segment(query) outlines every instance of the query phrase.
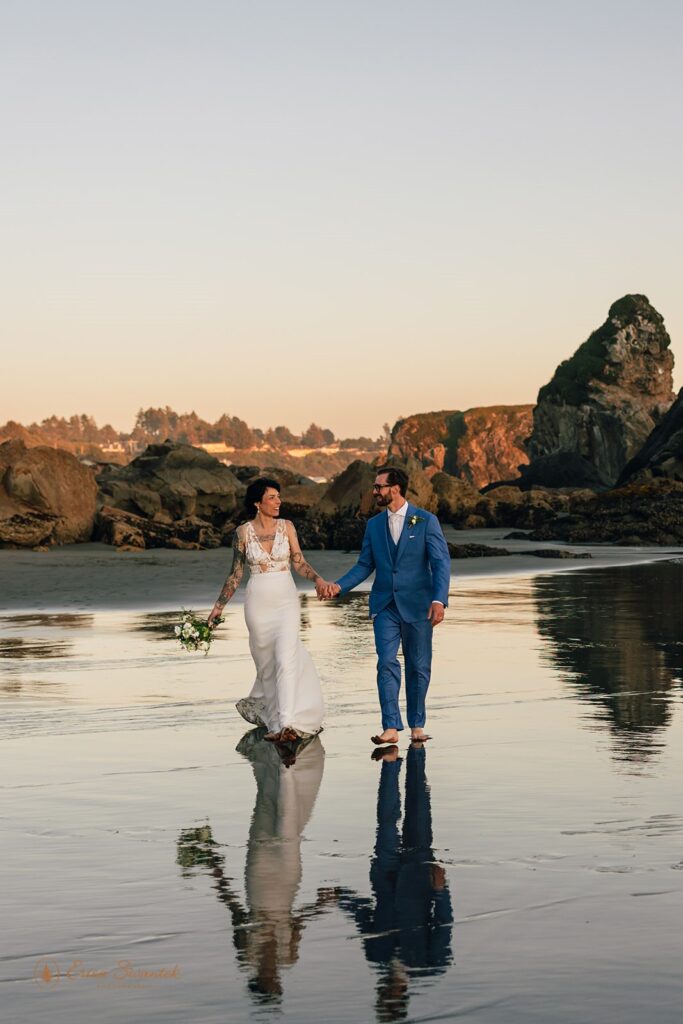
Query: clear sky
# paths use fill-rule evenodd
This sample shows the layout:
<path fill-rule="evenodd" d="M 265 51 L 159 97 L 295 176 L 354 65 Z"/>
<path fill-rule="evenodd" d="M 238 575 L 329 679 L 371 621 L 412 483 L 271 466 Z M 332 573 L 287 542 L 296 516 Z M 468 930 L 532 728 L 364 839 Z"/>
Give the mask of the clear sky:
<path fill-rule="evenodd" d="M 168 405 L 213 419 L 223 411 L 261 427 L 283 423 L 297 430 L 314 420 L 341 435 L 378 434 L 382 423 L 413 412 L 534 401 L 539 387 L 605 317 L 610 303 L 627 292 L 644 292 L 665 317 L 679 360 L 683 360 L 683 291 L 680 285 L 682 142 L 683 4 L 664 0 L 258 0 L 4 0 L 0 6 L 0 106 L 3 154 L 0 164 L 0 323 L 2 354 L 0 421 L 86 412 L 128 430 L 139 406 Z"/>

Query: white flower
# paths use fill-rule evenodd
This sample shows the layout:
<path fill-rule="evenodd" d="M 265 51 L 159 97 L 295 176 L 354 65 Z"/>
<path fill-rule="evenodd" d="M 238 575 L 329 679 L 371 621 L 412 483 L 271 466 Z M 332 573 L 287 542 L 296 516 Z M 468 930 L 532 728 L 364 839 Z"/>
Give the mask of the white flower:
<path fill-rule="evenodd" d="M 181 632 L 181 628 L 180 625 L 176 625 L 174 631 L 176 636 L 179 636 Z"/>

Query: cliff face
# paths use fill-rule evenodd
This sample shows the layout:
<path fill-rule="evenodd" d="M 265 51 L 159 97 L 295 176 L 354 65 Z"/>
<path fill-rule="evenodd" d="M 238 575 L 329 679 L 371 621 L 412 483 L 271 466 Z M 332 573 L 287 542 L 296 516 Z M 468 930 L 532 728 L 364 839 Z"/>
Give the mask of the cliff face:
<path fill-rule="evenodd" d="M 551 381 L 540 390 L 533 416 L 533 430 L 527 444 L 532 469 L 535 460 L 565 452 L 574 453 L 591 463 L 605 483 L 614 484 L 630 459 L 639 451 L 646 439 L 673 401 L 672 378 L 673 356 L 669 349 L 670 340 L 661 316 L 643 295 L 628 295 L 611 305 L 607 319 L 572 356 L 558 367 Z"/>
<path fill-rule="evenodd" d="M 626 466 L 619 481 L 620 485 L 634 480 L 656 477 L 663 477 L 683 482 L 683 389 L 681 389 L 675 402 L 648 438 L 640 451 Z"/>
<path fill-rule="evenodd" d="M 428 475 L 443 471 L 466 481 L 477 488 L 481 488 L 492 482 L 518 478 L 518 466 L 529 461 L 523 444 L 531 429 L 533 405 L 478 407 L 465 411 L 445 411 L 415 415 L 398 421 L 392 431 L 388 454 L 388 460 L 414 458 L 421 463 Z"/>

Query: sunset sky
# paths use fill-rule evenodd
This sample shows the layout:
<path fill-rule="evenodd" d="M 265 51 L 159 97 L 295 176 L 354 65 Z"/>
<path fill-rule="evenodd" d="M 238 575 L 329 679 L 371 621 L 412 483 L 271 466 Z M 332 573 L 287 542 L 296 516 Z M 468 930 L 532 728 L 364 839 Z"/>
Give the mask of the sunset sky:
<path fill-rule="evenodd" d="M 383 423 L 414 412 L 533 401 L 558 364 L 604 320 L 610 303 L 627 292 L 644 292 L 664 316 L 678 360 L 683 363 L 683 291 L 680 284 L 683 45 L 683 5 L 668 0 L 555 3 L 544 0 L 260 0 L 5 0 L 0 7 L 0 99 L 3 151 L 0 173 L 1 422 L 85 412 L 129 430 L 139 406 L 167 405 L 214 419 L 224 411 L 263 428 L 282 423 L 299 430 L 314 420 L 341 435 L 378 434 Z"/>

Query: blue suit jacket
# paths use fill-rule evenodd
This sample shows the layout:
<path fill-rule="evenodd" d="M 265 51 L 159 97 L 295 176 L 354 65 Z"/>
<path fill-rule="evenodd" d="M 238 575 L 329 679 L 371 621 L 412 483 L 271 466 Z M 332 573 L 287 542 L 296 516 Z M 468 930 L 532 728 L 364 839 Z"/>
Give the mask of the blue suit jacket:
<path fill-rule="evenodd" d="M 372 572 L 376 573 L 370 596 L 369 612 L 372 617 L 381 611 L 393 600 L 402 619 L 409 623 L 426 618 L 432 601 L 439 601 L 447 606 L 451 564 L 449 552 L 438 519 L 432 514 L 409 503 L 398 545 L 394 546 L 388 528 L 388 518 L 385 510 L 368 520 L 358 561 L 349 571 L 337 581 L 342 593 L 350 591 L 370 576 Z M 410 521 L 413 516 L 419 516 L 421 520 L 411 527 Z"/>

